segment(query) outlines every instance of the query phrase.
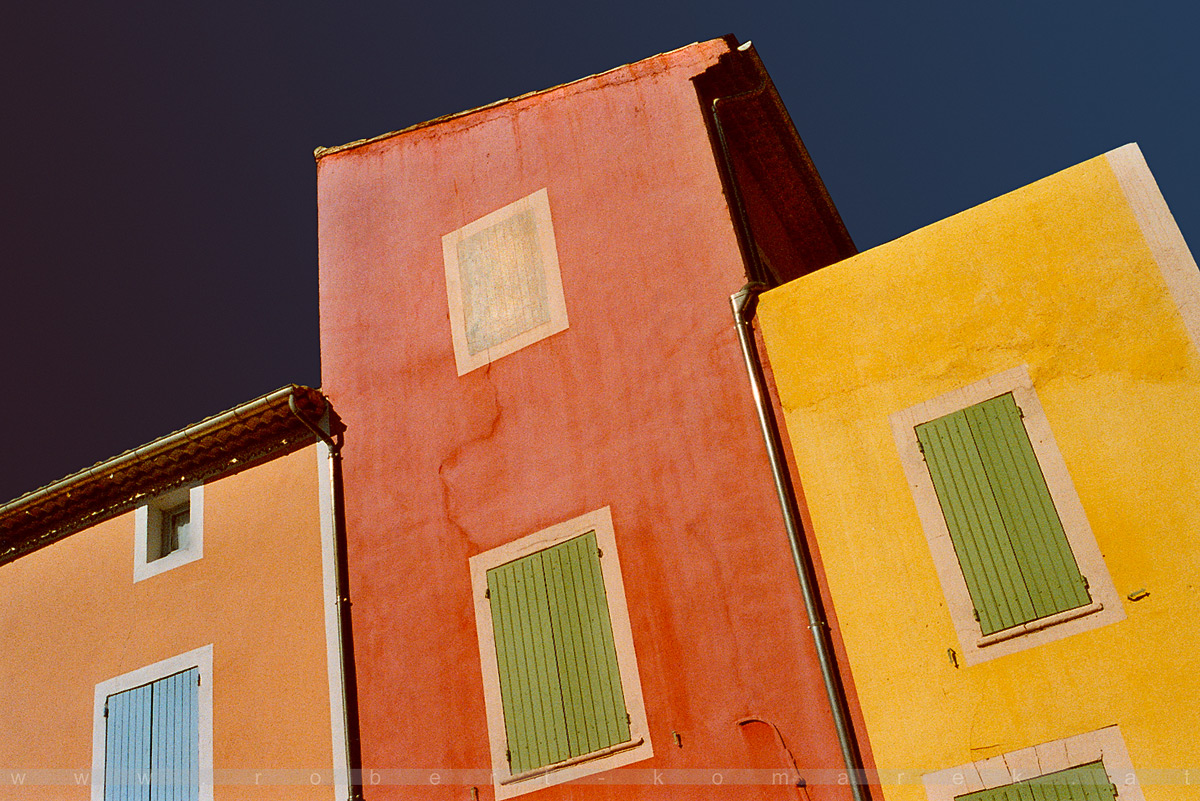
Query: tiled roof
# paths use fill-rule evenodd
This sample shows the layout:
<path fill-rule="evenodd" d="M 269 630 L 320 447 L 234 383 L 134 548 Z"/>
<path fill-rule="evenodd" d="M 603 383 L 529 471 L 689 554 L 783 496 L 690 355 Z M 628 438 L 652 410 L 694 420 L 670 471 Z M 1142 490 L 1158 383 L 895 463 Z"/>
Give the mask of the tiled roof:
<path fill-rule="evenodd" d="M 313 442 L 317 437 L 292 410 L 291 405 L 310 422 L 317 425 L 329 411 L 334 433 L 341 429 L 324 396 L 316 389 L 292 384 L 80 471 L 0 505 L 0 565 L 70 534 L 126 511 L 162 492 L 240 470 L 250 465 L 297 449 Z"/>

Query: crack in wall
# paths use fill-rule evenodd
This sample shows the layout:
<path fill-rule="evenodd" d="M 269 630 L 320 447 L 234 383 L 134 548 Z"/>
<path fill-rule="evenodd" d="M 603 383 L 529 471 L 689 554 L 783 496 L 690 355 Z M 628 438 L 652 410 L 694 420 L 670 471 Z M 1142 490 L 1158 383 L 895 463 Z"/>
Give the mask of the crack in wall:
<path fill-rule="evenodd" d="M 498 389 L 490 377 L 491 362 L 477 372 L 478 379 L 491 389 L 491 397 L 492 413 L 486 423 L 486 430 L 468 438 L 453 446 L 448 454 L 440 463 L 438 469 L 438 476 L 442 491 L 443 513 L 448 526 L 459 534 L 462 540 L 471 542 L 472 538 L 461 521 L 457 511 L 458 505 L 453 499 L 454 490 L 446 473 L 456 468 L 461 462 L 466 451 L 473 446 L 491 440 L 498 429 L 502 413 Z"/>

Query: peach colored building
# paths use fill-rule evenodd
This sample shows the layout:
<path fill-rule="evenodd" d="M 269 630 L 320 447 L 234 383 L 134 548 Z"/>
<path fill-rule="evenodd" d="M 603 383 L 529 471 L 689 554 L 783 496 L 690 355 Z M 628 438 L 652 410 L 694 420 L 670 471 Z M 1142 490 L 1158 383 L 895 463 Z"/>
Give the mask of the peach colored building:
<path fill-rule="evenodd" d="M 835 728 L 834 705 L 845 721 L 858 715 L 848 675 L 822 672 L 728 302 L 749 278 L 775 284 L 854 254 L 853 246 L 756 53 L 729 38 L 704 42 L 578 81 L 343 146 L 317 149 L 323 387 L 348 427 L 344 469 L 365 793 L 369 799 L 563 798 L 850 798 L 848 761 Z"/>
<path fill-rule="evenodd" d="M 0 506 L 0 628 L 7 642 L 0 675 L 0 799 L 136 799 L 239 801 L 246 799 L 342 799 L 346 796 L 349 740 L 338 597 L 338 545 L 330 448 L 313 427 L 330 426 L 327 402 L 316 390 L 290 386 L 115 457 Z"/>

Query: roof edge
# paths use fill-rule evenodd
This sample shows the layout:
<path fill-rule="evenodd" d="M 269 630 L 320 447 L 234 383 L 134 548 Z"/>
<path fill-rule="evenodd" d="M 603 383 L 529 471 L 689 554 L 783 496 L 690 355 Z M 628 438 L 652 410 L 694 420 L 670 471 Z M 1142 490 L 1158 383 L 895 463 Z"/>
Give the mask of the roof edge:
<path fill-rule="evenodd" d="M 90 480 L 159 456 L 175 447 L 198 439 L 251 417 L 284 402 L 295 396 L 316 396 L 322 399 L 325 409 L 329 409 L 329 401 L 317 390 L 297 384 L 289 384 L 274 391 L 185 427 L 152 441 L 59 479 L 0 505 L 0 520 L 4 519 L 60 495 L 70 494 L 73 489 Z"/>
<path fill-rule="evenodd" d="M 552 92 L 587 81 L 593 80 L 653 59 L 671 55 L 706 42 L 722 40 L 732 49 L 737 48 L 737 38 L 731 34 L 708 40 L 697 41 L 636 61 L 627 63 L 596 73 L 549 87 L 524 93 L 513 97 L 500 99 L 484 105 L 465 110 L 444 115 L 396 130 L 334 146 L 317 146 L 313 151 L 314 159 L 318 161 L 326 156 L 358 148 L 434 125 L 439 124 L 505 105 Z"/>

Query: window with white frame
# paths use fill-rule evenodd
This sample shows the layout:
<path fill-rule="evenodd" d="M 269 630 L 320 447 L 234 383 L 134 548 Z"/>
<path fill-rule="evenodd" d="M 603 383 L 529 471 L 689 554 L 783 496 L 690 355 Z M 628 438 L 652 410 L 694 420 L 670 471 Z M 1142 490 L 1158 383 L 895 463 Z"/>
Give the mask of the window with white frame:
<path fill-rule="evenodd" d="M 203 558 L 203 484 L 188 488 L 181 488 L 159 496 L 135 509 L 134 576 L 135 583 L 183 564 Z"/>
<path fill-rule="evenodd" d="M 1123 619 L 1124 611 L 1026 368 L 1021 366 L 891 415 L 892 429 L 967 665 Z"/>
<path fill-rule="evenodd" d="M 212 646 L 209 645 L 97 684 L 95 692 L 92 801 L 212 801 Z"/>
<path fill-rule="evenodd" d="M 485 678 L 485 700 L 498 799 L 504 798 L 652 757 L 640 684 L 609 508 L 604 508 L 470 558 L 478 633 Z"/>

